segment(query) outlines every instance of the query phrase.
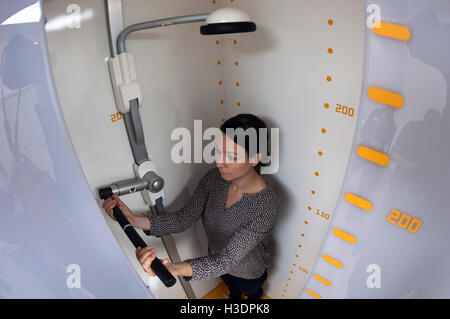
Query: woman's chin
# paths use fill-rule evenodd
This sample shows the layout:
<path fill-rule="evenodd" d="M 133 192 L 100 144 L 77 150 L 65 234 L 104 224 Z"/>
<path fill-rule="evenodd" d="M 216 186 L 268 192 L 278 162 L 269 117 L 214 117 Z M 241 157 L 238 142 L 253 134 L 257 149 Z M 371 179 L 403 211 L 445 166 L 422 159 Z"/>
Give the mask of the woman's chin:
<path fill-rule="evenodd" d="M 224 173 L 220 171 L 219 171 L 222 178 L 226 180 L 231 180 L 230 176 L 231 177 L 228 173 Z"/>

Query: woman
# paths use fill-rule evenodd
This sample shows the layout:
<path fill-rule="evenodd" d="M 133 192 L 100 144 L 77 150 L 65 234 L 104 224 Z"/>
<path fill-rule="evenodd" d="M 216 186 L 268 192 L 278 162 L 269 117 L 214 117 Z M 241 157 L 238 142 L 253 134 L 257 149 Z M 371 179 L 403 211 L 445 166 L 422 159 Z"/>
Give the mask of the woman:
<path fill-rule="evenodd" d="M 242 299 L 242 292 L 251 299 L 258 299 L 264 294 L 261 287 L 267 276 L 269 254 L 262 240 L 274 227 L 279 211 L 279 200 L 275 192 L 260 175 L 261 159 L 262 155 L 259 151 L 259 128 L 267 128 L 262 120 L 252 114 L 240 114 L 229 119 L 221 125 L 222 139 L 217 140 L 216 153 L 216 167 L 211 169 L 203 176 L 189 201 L 179 211 L 155 216 L 144 217 L 134 216 L 128 208 L 117 196 L 104 201 L 103 208 L 113 218 L 112 210 L 116 203 L 134 227 L 143 229 L 146 234 L 159 237 L 167 234 L 183 232 L 201 217 L 208 239 L 208 256 L 189 259 L 183 262 L 172 264 L 166 259 L 162 262 L 174 276 L 184 276 L 186 280 L 204 280 L 220 277 L 230 289 L 230 299 Z M 241 128 L 245 130 L 253 127 L 256 131 L 257 145 L 255 154 L 248 154 L 253 148 L 249 147 L 249 138 L 240 139 L 233 135 L 227 136 L 227 128 L 232 129 Z M 149 266 L 155 258 L 155 251 L 149 247 L 136 249 L 136 255 L 144 270 L 151 275 L 155 275 Z M 241 154 L 246 158 L 238 158 Z"/>

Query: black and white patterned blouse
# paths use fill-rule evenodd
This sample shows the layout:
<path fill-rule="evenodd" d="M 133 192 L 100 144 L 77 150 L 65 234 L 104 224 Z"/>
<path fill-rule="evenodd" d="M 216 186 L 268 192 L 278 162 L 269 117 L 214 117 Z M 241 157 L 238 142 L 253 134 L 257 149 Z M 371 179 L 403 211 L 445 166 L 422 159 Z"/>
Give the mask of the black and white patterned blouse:
<path fill-rule="evenodd" d="M 150 230 L 145 231 L 146 234 L 159 237 L 172 233 L 182 232 L 189 228 L 197 220 L 201 217 L 208 240 L 208 246 L 209 256 L 200 257 L 186 260 L 193 268 L 193 276 L 185 279 L 204 280 L 218 277 L 227 273 L 244 279 L 254 279 L 262 276 L 269 264 L 269 254 L 263 242 L 263 238 L 270 233 L 276 222 L 279 212 L 279 200 L 277 194 L 269 185 L 258 193 L 250 194 L 245 193 L 240 200 L 228 208 L 226 206 L 228 187 L 231 182 L 222 178 L 218 168 L 214 167 L 207 172 L 201 179 L 192 196 L 181 210 L 156 216 L 149 216 L 150 224 Z"/>

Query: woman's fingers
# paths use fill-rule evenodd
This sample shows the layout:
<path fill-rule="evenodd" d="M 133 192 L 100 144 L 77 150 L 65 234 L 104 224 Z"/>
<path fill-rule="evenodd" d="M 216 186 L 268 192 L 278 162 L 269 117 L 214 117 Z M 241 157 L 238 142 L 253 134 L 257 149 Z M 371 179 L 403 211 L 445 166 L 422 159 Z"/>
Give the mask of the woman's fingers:
<path fill-rule="evenodd" d="M 113 209 L 115 205 L 116 207 L 116 202 L 114 199 L 110 198 L 109 198 L 105 200 L 102 205 L 103 208 L 111 218 L 115 220 L 114 216 L 113 215 Z"/>
<path fill-rule="evenodd" d="M 136 250 L 136 255 L 138 260 L 141 264 L 143 268 L 149 275 L 154 276 L 156 275 L 150 267 L 151 264 L 156 257 L 156 253 L 155 250 L 150 247 L 140 248 L 139 246 Z"/>
<path fill-rule="evenodd" d="M 140 248 L 139 246 L 136 250 L 136 255 L 138 259 L 140 262 L 145 258 L 149 256 L 154 255 L 155 257 L 155 250 L 150 247 Z"/>
<path fill-rule="evenodd" d="M 124 206 L 124 204 L 116 194 L 113 195 L 114 200 L 115 204 L 116 202 L 119 208 L 120 207 Z"/>
<path fill-rule="evenodd" d="M 102 204 L 103 209 L 107 210 L 106 209 L 106 208 L 112 200 L 113 199 L 109 198 L 105 200 L 104 200 Z"/>

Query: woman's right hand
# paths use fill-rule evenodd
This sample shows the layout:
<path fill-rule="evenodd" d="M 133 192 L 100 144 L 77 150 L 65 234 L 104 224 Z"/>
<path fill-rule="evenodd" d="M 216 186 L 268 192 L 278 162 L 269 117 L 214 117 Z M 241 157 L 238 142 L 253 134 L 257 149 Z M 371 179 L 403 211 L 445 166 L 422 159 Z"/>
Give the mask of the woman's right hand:
<path fill-rule="evenodd" d="M 112 198 L 105 199 L 102 205 L 103 208 L 110 217 L 114 220 L 116 220 L 113 214 L 113 208 L 117 205 L 124 215 L 133 226 L 134 224 L 134 216 L 130 209 L 120 200 L 118 196 L 114 194 Z"/>

